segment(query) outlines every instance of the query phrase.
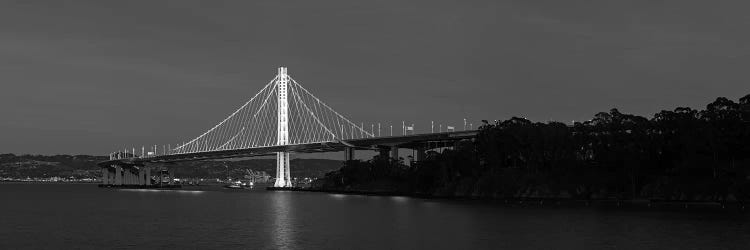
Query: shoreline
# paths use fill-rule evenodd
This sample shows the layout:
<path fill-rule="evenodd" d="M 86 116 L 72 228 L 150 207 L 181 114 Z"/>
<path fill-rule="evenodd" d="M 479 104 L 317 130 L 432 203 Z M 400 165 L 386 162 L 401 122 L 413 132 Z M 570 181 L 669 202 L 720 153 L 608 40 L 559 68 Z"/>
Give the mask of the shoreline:
<path fill-rule="evenodd" d="M 102 182 L 98 181 L 67 181 L 69 182 L 61 181 L 33 181 L 35 180 L 27 181 L 19 181 L 13 180 L 15 181 L 10 181 L 2 180 L 4 181 L 0 181 L 0 183 L 5 183 L 24 184 L 99 184 Z"/>
<path fill-rule="evenodd" d="M 392 191 L 341 190 L 335 189 L 320 189 L 297 187 L 287 188 L 265 187 L 265 191 L 279 191 L 284 192 L 288 191 L 362 196 L 395 197 L 405 197 L 429 200 L 466 201 L 475 201 L 494 202 L 510 206 L 531 207 L 581 207 L 604 208 L 631 209 L 668 210 L 699 210 L 722 211 L 732 211 L 745 212 L 748 207 L 744 204 L 736 201 L 722 202 L 717 201 L 683 200 L 645 199 L 586 199 L 540 197 L 498 197 L 464 196 L 437 195 Z M 32 181 L 0 181 L 0 183 L 15 184 L 88 184 L 107 189 L 165 189 L 180 190 L 184 188 L 175 186 L 161 187 L 130 186 L 118 187 L 92 182 L 54 182 Z M 216 185 L 203 185 L 207 187 Z"/>
<path fill-rule="evenodd" d="M 420 194 L 394 191 L 374 191 L 352 190 L 319 189 L 303 188 L 299 187 L 285 188 L 268 187 L 266 190 L 271 191 L 282 191 L 305 192 L 366 196 L 395 197 L 405 197 L 421 199 L 434 200 L 475 201 L 480 201 L 497 202 L 511 206 L 518 206 L 529 207 L 533 206 L 540 207 L 552 206 L 557 207 L 584 207 L 607 208 L 645 209 L 664 210 L 697 210 L 728 211 L 735 211 L 744 212 L 747 208 L 744 204 L 734 201 L 727 202 L 690 200 L 637 199 L 594 199 L 554 198 L 524 197 L 526 198 L 512 197 L 507 198 L 505 197 L 500 198 L 473 196 L 456 196 Z"/>

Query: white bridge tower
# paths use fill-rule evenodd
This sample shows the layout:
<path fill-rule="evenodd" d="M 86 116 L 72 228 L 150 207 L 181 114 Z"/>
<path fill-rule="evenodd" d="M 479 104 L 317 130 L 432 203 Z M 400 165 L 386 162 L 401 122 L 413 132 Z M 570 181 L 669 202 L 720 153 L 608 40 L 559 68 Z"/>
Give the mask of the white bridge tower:
<path fill-rule="evenodd" d="M 288 116 L 288 108 L 287 89 L 289 81 L 289 77 L 287 74 L 287 67 L 278 67 L 278 75 L 276 79 L 278 111 L 277 114 L 277 145 L 289 145 Z M 274 187 L 292 187 L 290 175 L 290 152 L 277 152 L 277 173 Z"/>

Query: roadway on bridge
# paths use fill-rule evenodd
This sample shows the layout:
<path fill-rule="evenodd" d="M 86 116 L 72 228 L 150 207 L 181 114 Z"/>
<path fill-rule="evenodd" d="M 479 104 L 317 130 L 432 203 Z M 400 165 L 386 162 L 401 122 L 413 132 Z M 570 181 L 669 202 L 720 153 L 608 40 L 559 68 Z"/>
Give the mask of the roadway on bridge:
<path fill-rule="evenodd" d="M 113 165 L 142 165 L 148 163 L 169 163 L 185 161 L 212 160 L 232 158 L 242 158 L 274 155 L 278 152 L 311 153 L 332 152 L 344 151 L 347 148 L 353 148 L 361 150 L 378 150 L 392 147 L 412 149 L 426 149 L 434 145 L 433 147 L 440 146 L 440 143 L 446 143 L 475 138 L 479 134 L 477 130 L 462 131 L 422 134 L 355 139 L 343 141 L 339 141 L 273 146 L 250 148 L 246 149 L 224 150 L 178 154 L 162 155 L 150 157 L 134 157 L 105 161 L 98 164 L 103 167 Z"/>

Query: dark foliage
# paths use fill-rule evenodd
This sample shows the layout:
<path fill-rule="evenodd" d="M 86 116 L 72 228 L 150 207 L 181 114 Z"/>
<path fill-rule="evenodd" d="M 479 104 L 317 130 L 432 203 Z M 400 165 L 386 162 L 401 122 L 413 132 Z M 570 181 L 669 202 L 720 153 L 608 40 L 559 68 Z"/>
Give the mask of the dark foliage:
<path fill-rule="evenodd" d="M 441 153 L 430 152 L 428 159 L 409 168 L 397 162 L 389 162 L 376 159 L 365 162 L 349 162 L 339 171 L 330 173 L 318 185 L 327 188 L 352 189 L 366 189 L 369 183 L 382 180 L 398 183 L 399 190 L 412 193 L 446 196 L 512 197 L 518 198 L 543 197 L 589 199 L 662 199 L 666 200 L 743 201 L 750 199 L 750 110 L 750 94 L 736 103 L 726 98 L 718 98 L 703 110 L 680 107 L 672 111 L 660 111 L 651 119 L 622 113 L 615 109 L 597 114 L 590 120 L 569 126 L 558 122 L 538 123 L 515 117 L 505 121 L 487 122 L 479 128 L 480 133 L 476 141 L 463 143 Z"/>

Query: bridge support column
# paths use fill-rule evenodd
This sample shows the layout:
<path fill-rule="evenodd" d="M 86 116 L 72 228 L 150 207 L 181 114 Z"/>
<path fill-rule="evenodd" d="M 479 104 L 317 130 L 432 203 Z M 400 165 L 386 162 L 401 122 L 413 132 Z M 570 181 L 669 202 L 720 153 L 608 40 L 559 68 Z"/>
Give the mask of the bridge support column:
<path fill-rule="evenodd" d="M 127 185 L 131 185 L 132 183 L 132 173 L 130 169 L 123 169 L 124 177 L 124 184 Z"/>
<path fill-rule="evenodd" d="M 174 170 L 172 169 L 168 169 L 169 177 L 169 185 L 174 185 Z"/>
<path fill-rule="evenodd" d="M 128 172 L 129 172 L 130 180 L 130 185 L 136 185 L 138 184 L 137 177 L 136 173 L 134 173 L 135 168 L 131 168 Z"/>
<path fill-rule="evenodd" d="M 149 167 L 144 167 L 145 177 L 145 184 L 146 186 L 150 186 L 151 184 L 151 168 Z"/>
<path fill-rule="evenodd" d="M 346 147 L 348 148 L 345 148 L 345 161 L 350 161 L 355 159 L 355 149 L 350 147 Z"/>
<path fill-rule="evenodd" d="M 139 167 L 138 174 L 138 185 L 142 185 L 141 186 L 145 185 L 145 172 L 143 167 Z"/>
<path fill-rule="evenodd" d="M 132 168 L 125 171 L 127 174 L 127 183 L 128 185 L 132 185 L 135 184 L 133 170 Z"/>
<path fill-rule="evenodd" d="M 290 175 L 290 156 L 289 152 L 277 152 L 277 170 L 276 179 L 274 187 L 292 187 Z"/>
<path fill-rule="evenodd" d="M 423 161 L 426 159 L 426 150 L 424 147 L 420 147 L 416 149 L 415 155 L 414 159 L 416 162 Z"/>
<path fill-rule="evenodd" d="M 380 149 L 379 147 L 379 157 L 382 159 L 387 159 L 389 158 L 390 148 L 385 148 L 381 147 Z"/>
<path fill-rule="evenodd" d="M 399 151 L 398 153 L 399 148 L 397 146 L 393 146 L 391 147 L 390 148 L 390 158 L 397 161 L 399 160 Z"/>
<path fill-rule="evenodd" d="M 289 112 L 288 103 L 288 90 L 289 78 L 286 67 L 279 67 L 276 80 L 277 102 L 277 145 L 289 145 L 288 110 Z M 289 152 L 277 152 L 277 177 L 274 186 L 277 187 L 293 187 L 290 178 L 290 168 L 289 159 L 290 155 Z"/>
<path fill-rule="evenodd" d="M 109 185 L 113 185 L 115 182 L 115 173 L 113 168 L 109 167 L 107 168 L 108 174 L 108 183 Z"/>
<path fill-rule="evenodd" d="M 106 185 L 110 184 L 109 181 L 109 171 L 108 167 L 105 167 L 101 169 L 102 173 L 102 184 Z"/>
<path fill-rule="evenodd" d="M 122 177 L 123 172 L 121 167 L 116 165 L 113 165 L 113 166 L 115 169 L 115 176 L 114 185 L 122 185 L 123 183 Z"/>

